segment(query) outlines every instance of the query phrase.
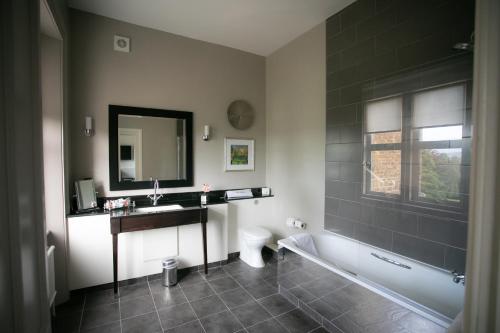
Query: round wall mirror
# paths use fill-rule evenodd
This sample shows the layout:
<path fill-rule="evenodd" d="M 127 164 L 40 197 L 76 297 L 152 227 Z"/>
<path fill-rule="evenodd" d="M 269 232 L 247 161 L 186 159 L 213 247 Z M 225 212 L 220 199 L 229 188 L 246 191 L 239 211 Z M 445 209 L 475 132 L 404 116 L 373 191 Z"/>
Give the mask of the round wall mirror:
<path fill-rule="evenodd" d="M 254 110 L 252 106 L 247 102 L 243 100 L 236 100 L 231 103 L 228 108 L 227 113 L 228 120 L 231 125 L 235 128 L 240 130 L 244 130 L 250 128 L 253 124 L 255 115 L 254 114 Z"/>

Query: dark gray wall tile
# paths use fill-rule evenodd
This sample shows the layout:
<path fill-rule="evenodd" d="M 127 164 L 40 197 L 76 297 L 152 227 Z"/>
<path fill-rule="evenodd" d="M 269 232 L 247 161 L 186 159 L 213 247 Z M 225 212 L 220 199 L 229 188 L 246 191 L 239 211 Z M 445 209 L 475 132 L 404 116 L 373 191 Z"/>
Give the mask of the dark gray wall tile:
<path fill-rule="evenodd" d="M 339 52 L 331 54 L 327 58 L 327 63 L 328 73 L 341 70 L 342 68 L 341 57 L 341 53 Z"/>
<path fill-rule="evenodd" d="M 349 201 L 343 200 L 339 200 L 338 216 L 346 218 L 356 221 L 360 221 L 361 213 L 361 204 L 358 202 Z"/>
<path fill-rule="evenodd" d="M 332 36 L 340 32 L 341 29 L 340 24 L 340 17 L 337 15 L 333 15 L 335 16 L 331 16 L 326 22 L 326 35 L 328 36 Z"/>
<path fill-rule="evenodd" d="M 338 216 L 332 215 L 325 215 L 325 229 L 345 236 L 350 237 L 354 237 L 354 228 L 355 222 Z"/>
<path fill-rule="evenodd" d="M 327 36 L 328 40 L 327 45 L 327 55 L 329 55 L 340 51 L 350 46 L 355 44 L 356 40 L 356 32 L 354 27 L 349 29 L 344 30 L 337 34 L 331 37 Z"/>
<path fill-rule="evenodd" d="M 391 7 L 362 22 L 357 26 L 357 38 L 360 40 L 371 37 L 390 28 L 396 24 L 396 18 L 397 10 L 395 7 Z"/>
<path fill-rule="evenodd" d="M 374 218 L 374 213 L 375 207 L 366 204 L 362 204 L 361 208 L 361 212 L 360 221 L 365 224 L 373 224 Z"/>
<path fill-rule="evenodd" d="M 340 180 L 351 182 L 361 183 L 362 181 L 362 164 L 359 162 L 340 162 Z"/>
<path fill-rule="evenodd" d="M 327 91 L 326 98 L 326 100 L 327 114 L 329 110 L 340 105 L 340 90 L 330 90 L 332 91 Z"/>
<path fill-rule="evenodd" d="M 349 125 L 345 125 L 340 127 L 340 143 L 361 143 L 362 141 L 362 128 L 361 123 L 357 123 L 355 124 Z"/>
<path fill-rule="evenodd" d="M 374 14 L 375 10 L 375 0 L 358 0 L 340 12 L 341 26 L 342 29 L 346 29 L 348 27 L 352 26 L 361 21 L 369 17 Z"/>
<path fill-rule="evenodd" d="M 347 86 L 341 89 L 341 101 L 342 105 L 350 104 L 360 102 L 362 99 L 362 92 L 363 86 L 360 82 L 356 84 L 349 86 Z"/>
<path fill-rule="evenodd" d="M 325 190 L 326 196 L 331 197 L 339 198 L 341 199 L 355 201 L 359 200 L 360 190 L 361 189 L 360 184 L 356 183 L 352 183 L 339 181 L 327 181 Z"/>
<path fill-rule="evenodd" d="M 334 215 L 338 215 L 338 211 L 340 202 L 340 200 L 335 198 L 325 198 L 325 210 L 327 214 Z"/>
<path fill-rule="evenodd" d="M 359 68 L 355 66 L 352 66 L 347 68 L 342 68 L 334 72 L 329 73 L 327 76 L 327 91 L 338 88 L 358 82 L 363 75 L 359 72 Z"/>
<path fill-rule="evenodd" d="M 326 180 L 341 180 L 340 176 L 341 168 L 341 162 L 328 162 L 327 161 L 325 170 L 326 172 Z"/>
<path fill-rule="evenodd" d="M 356 123 L 357 117 L 356 119 L 357 113 L 357 105 L 349 105 L 347 106 L 338 107 L 332 108 L 327 110 L 326 114 L 326 118 L 327 126 L 336 126 Z"/>
<path fill-rule="evenodd" d="M 346 143 L 344 144 L 330 144 L 326 146 L 326 160 L 329 162 L 361 162 L 362 158 L 362 147 L 360 143 Z"/>
<path fill-rule="evenodd" d="M 391 231 L 373 227 L 373 226 L 362 224 L 356 224 L 354 228 L 354 237 L 360 241 L 364 242 L 371 245 L 385 249 L 391 251 L 392 249 L 392 233 Z"/>
<path fill-rule="evenodd" d="M 442 267 L 444 266 L 444 260 L 445 246 L 437 243 L 397 233 L 393 233 L 393 251 L 403 255 L 435 266 Z"/>
<path fill-rule="evenodd" d="M 350 66 L 358 64 L 364 60 L 372 58 L 375 54 L 375 39 L 372 38 L 359 42 L 352 46 L 342 51 L 342 62 L 343 66 Z"/>
<path fill-rule="evenodd" d="M 415 235 L 417 234 L 417 215 L 410 213 L 402 212 L 398 210 L 394 210 L 376 207 L 374 210 L 374 223 L 376 226 L 392 230 Z"/>
<path fill-rule="evenodd" d="M 429 216 L 419 216 L 418 223 L 418 235 L 423 238 L 443 243 L 465 249 L 467 240 L 467 223 L 456 221 L 436 218 Z"/>
<path fill-rule="evenodd" d="M 450 270 L 450 271 L 455 270 L 461 273 L 465 272 L 466 262 L 466 251 L 459 249 L 450 247 L 446 247 L 445 254 L 445 263 L 444 268 Z"/>

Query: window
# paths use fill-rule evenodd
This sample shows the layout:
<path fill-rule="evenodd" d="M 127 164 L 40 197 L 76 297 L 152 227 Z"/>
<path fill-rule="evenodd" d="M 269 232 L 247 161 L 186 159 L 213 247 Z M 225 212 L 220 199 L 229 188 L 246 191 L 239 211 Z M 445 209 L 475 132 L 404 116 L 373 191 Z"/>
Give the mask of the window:
<path fill-rule="evenodd" d="M 468 134 L 466 106 L 467 84 L 461 83 L 367 102 L 365 106 L 364 139 L 364 195 L 381 198 L 396 199 L 419 205 L 443 206 L 447 208 L 464 206 L 464 195 L 467 191 L 464 181 L 464 155 L 468 150 L 468 141 L 464 139 Z"/>

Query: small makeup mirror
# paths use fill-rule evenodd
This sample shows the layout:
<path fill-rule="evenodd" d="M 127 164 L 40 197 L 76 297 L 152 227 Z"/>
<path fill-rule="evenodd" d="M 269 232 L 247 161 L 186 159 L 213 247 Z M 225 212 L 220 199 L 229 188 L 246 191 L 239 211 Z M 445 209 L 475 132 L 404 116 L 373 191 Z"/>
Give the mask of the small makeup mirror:
<path fill-rule="evenodd" d="M 90 210 L 97 208 L 97 203 L 95 187 L 93 179 L 84 179 L 75 181 L 75 187 L 77 202 L 78 211 Z"/>

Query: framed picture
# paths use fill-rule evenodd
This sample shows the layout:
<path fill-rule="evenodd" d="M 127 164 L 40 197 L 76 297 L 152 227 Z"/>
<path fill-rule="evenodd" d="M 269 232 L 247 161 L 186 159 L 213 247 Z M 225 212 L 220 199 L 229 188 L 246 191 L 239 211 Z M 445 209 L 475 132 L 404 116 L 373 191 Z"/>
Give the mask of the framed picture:
<path fill-rule="evenodd" d="M 225 138 L 225 171 L 245 171 L 254 170 L 254 140 L 250 139 L 239 139 Z"/>

